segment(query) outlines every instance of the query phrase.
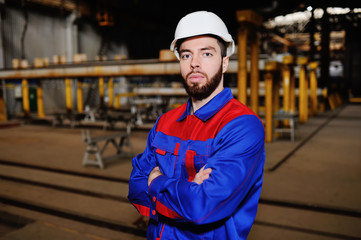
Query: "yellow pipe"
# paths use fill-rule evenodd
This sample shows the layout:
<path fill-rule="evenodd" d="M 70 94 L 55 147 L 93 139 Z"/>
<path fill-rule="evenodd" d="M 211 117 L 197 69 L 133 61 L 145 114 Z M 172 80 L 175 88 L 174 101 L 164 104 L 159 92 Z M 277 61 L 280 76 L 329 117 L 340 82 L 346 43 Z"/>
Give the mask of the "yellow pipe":
<path fill-rule="evenodd" d="M 266 142 L 270 143 L 271 141 L 272 143 L 273 123 L 273 115 L 272 102 L 273 96 L 272 98 L 273 88 L 273 77 L 272 73 L 268 72 L 265 75 L 265 124 L 265 134 Z"/>
<path fill-rule="evenodd" d="M 259 64 L 258 66 L 259 58 L 259 38 L 257 34 L 254 34 L 251 44 L 251 66 L 250 79 L 251 97 L 250 95 L 251 101 L 251 108 L 258 116 L 259 112 Z"/>
<path fill-rule="evenodd" d="M 310 70 L 310 98 L 311 112 L 311 116 L 315 116 L 317 114 L 318 108 L 317 89 L 317 77 L 316 72 L 318 65 L 318 63 L 317 62 L 313 62 L 309 64 Z"/>
<path fill-rule="evenodd" d="M 108 106 L 109 108 L 113 108 L 114 102 L 114 84 L 113 77 L 110 77 L 108 81 L 108 100 L 109 98 Z"/>
<path fill-rule="evenodd" d="M 45 118 L 44 104 L 43 97 L 43 91 L 41 83 L 41 81 L 38 81 L 37 84 L 37 103 L 38 117 L 41 118 Z"/>
<path fill-rule="evenodd" d="M 83 108 L 84 110 L 83 103 L 83 90 L 82 85 L 83 85 L 82 81 L 78 79 L 77 84 L 77 109 L 78 113 L 83 113 Z"/>
<path fill-rule="evenodd" d="M 104 102 L 104 79 L 103 77 L 99 77 L 99 92 L 100 102 L 100 106 L 102 109 Z"/>
<path fill-rule="evenodd" d="M 23 103 L 23 107 L 25 115 L 26 116 L 30 116 L 30 109 L 29 94 L 29 90 L 28 81 L 27 79 L 23 79 L 22 82 L 22 87 Z"/>
<path fill-rule="evenodd" d="M 68 112 L 71 112 L 73 108 L 72 101 L 72 82 L 70 78 L 66 78 L 65 81 L 65 87 L 66 103 L 66 108 Z"/>
<path fill-rule="evenodd" d="M 238 85 L 237 83 L 238 89 L 238 99 L 241 103 L 246 104 L 247 104 L 247 40 L 248 30 L 245 24 L 241 24 L 241 25 L 238 31 Z"/>

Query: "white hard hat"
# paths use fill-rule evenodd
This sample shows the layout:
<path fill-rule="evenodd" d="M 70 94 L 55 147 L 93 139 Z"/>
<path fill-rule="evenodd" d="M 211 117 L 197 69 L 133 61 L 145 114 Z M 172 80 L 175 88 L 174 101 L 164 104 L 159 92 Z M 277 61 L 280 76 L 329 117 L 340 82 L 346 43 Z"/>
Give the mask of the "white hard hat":
<path fill-rule="evenodd" d="M 177 58 L 180 59 L 178 49 L 176 49 L 176 42 L 180 39 L 209 34 L 215 35 L 219 37 L 228 43 L 226 56 L 231 56 L 234 52 L 235 48 L 235 44 L 231 36 L 228 32 L 227 28 L 222 19 L 215 14 L 211 12 L 203 11 L 199 11 L 188 14 L 179 21 L 175 33 L 175 37 L 170 46 L 170 50 L 173 51 Z"/>

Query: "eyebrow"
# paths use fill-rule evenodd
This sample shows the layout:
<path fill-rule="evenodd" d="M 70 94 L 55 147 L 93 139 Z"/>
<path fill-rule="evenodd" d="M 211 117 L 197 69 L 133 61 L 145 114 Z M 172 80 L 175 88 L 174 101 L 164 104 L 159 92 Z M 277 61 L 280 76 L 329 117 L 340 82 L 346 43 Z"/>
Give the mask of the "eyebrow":
<path fill-rule="evenodd" d="M 208 46 L 200 48 L 201 51 L 210 50 L 212 50 L 216 52 L 216 49 L 214 47 L 210 46 Z M 181 48 L 180 53 L 187 52 L 193 52 L 189 49 L 182 49 Z"/>
<path fill-rule="evenodd" d="M 202 51 L 207 50 L 212 50 L 216 52 L 216 49 L 214 47 L 210 46 L 205 46 L 207 47 L 201 48 Z"/>
<path fill-rule="evenodd" d="M 181 48 L 180 53 L 187 52 L 191 52 L 191 50 L 187 49 L 182 49 Z"/>

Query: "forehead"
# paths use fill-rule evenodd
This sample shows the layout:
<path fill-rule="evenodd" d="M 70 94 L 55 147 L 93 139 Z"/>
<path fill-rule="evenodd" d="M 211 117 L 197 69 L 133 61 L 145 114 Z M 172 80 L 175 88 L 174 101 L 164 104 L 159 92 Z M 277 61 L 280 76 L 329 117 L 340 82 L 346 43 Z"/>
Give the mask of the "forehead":
<path fill-rule="evenodd" d="M 189 51 L 199 50 L 207 48 L 213 48 L 216 52 L 220 51 L 220 47 L 218 43 L 216 38 L 208 36 L 195 36 L 197 37 L 192 37 L 185 40 L 184 40 L 180 46 L 180 51 L 185 50 L 191 50 Z"/>

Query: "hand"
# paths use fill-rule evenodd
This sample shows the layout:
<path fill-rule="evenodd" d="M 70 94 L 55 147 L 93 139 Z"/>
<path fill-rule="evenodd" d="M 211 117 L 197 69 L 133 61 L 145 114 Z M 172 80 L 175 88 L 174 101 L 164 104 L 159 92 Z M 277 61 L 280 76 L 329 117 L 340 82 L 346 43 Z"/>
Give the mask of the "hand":
<path fill-rule="evenodd" d="M 200 185 L 201 184 L 205 181 L 204 180 L 208 179 L 210 176 L 211 171 L 212 173 L 212 169 L 210 168 L 204 169 L 206 165 L 202 167 L 196 175 L 192 182 L 194 182 Z"/>
<path fill-rule="evenodd" d="M 163 175 L 160 170 L 158 166 L 154 168 L 149 175 L 148 180 L 148 187 L 154 179 L 161 175 Z"/>

